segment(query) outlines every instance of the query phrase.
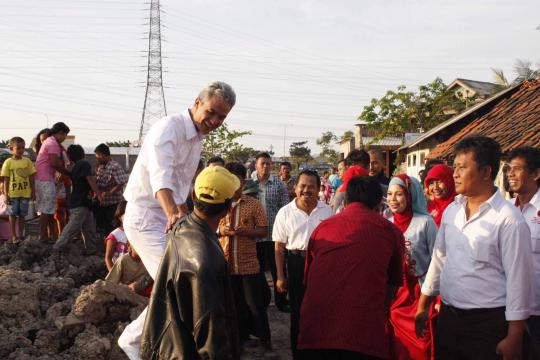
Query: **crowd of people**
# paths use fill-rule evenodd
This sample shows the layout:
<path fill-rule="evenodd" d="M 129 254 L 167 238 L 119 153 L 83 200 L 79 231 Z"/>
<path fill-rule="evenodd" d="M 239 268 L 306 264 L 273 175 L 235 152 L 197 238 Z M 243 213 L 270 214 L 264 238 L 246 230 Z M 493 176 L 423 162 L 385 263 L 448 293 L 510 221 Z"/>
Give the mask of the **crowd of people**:
<path fill-rule="evenodd" d="M 253 171 L 241 163 L 213 156 L 204 164 L 200 156 L 205 135 L 221 126 L 237 100 L 234 90 L 224 82 L 212 82 L 201 91 L 190 108 L 177 115 L 165 117 L 150 128 L 130 175 L 111 158 L 109 148 L 103 143 L 94 148 L 98 166 L 93 170 L 80 145 L 61 146 L 70 129 L 62 122 L 40 132 L 36 139 L 36 165 L 24 157 L 25 140 L 15 137 L 9 142 L 13 156 L 2 165 L 3 189 L 11 205 L 12 241 L 18 241 L 24 232 L 24 220 L 30 199 L 35 199 L 40 218 L 41 240 L 54 242 L 53 251 L 61 252 L 77 234 L 82 234 L 85 254 L 96 254 L 100 239 L 104 239 L 104 264 L 109 272 L 107 280 L 128 285 L 135 293 L 150 297 L 149 306 L 124 331 L 117 342 L 130 359 L 239 359 L 244 348 L 259 347 L 267 359 L 279 358 L 273 347 L 268 311 L 272 298 L 277 309 L 290 315 L 290 346 L 293 359 L 518 359 L 540 355 L 540 148 L 519 147 L 504 155 L 495 139 L 477 135 L 464 138 L 454 146 L 453 168 L 440 161 L 431 161 L 418 179 L 399 172 L 388 178 L 385 174 L 385 155 L 376 150 L 356 150 L 320 176 L 316 170 L 305 169 L 293 176 L 290 162 L 280 162 L 277 174 L 272 174 L 272 158 L 267 152 L 256 155 Z M 503 159 L 511 199 L 505 199 L 494 183 Z"/>

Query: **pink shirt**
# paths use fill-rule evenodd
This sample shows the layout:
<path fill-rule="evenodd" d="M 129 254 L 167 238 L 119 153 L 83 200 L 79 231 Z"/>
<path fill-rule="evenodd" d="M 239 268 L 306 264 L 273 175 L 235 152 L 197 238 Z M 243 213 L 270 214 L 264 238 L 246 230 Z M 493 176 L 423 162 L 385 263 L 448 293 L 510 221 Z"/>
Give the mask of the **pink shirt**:
<path fill-rule="evenodd" d="M 45 181 L 55 181 L 55 174 L 56 170 L 52 167 L 49 158 L 49 154 L 55 154 L 61 156 L 62 149 L 58 142 L 54 136 L 49 136 L 43 143 L 39 153 L 37 157 L 35 166 L 36 168 L 36 180 Z"/>

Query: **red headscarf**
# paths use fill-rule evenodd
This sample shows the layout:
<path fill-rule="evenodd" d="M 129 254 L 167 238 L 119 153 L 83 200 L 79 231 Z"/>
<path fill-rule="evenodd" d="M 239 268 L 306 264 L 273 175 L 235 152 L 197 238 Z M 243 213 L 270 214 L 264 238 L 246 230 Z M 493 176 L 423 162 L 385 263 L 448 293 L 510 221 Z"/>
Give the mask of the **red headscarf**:
<path fill-rule="evenodd" d="M 354 165 L 348 168 L 345 172 L 343 178 L 343 183 L 341 187 L 339 188 L 338 192 L 345 192 L 347 187 L 348 182 L 354 177 L 359 176 L 369 176 L 369 174 L 367 170 L 359 166 Z"/>
<path fill-rule="evenodd" d="M 393 221 L 395 225 L 399 228 L 402 233 L 405 233 L 411 222 L 413 217 L 412 196 L 408 188 L 403 186 L 400 184 L 395 184 L 401 187 L 404 192 L 406 196 L 406 200 L 407 202 L 405 210 L 401 213 L 393 213 Z M 394 177 L 400 179 L 406 184 L 410 184 L 411 179 L 405 174 L 399 174 Z M 392 184 L 390 182 L 390 187 Z"/>
<path fill-rule="evenodd" d="M 438 180 L 444 183 L 448 190 L 447 194 L 442 199 L 435 198 L 428 203 L 428 210 L 432 215 L 438 228 L 439 228 L 442 217 L 444 211 L 449 204 L 453 202 L 456 195 L 454 179 L 453 178 L 453 169 L 446 165 L 442 164 L 438 164 L 431 168 L 426 177 L 424 183 L 427 188 L 430 180 Z"/>

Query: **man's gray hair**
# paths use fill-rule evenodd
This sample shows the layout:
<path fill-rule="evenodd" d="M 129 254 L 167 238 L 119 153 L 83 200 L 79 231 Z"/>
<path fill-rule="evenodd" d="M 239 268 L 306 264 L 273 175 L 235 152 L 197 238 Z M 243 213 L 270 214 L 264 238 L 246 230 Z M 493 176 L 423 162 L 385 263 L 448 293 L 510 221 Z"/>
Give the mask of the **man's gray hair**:
<path fill-rule="evenodd" d="M 376 157 L 383 161 L 385 160 L 385 156 L 382 151 L 381 151 L 377 149 L 372 149 L 368 150 L 368 153 L 372 153 L 375 154 Z"/>
<path fill-rule="evenodd" d="M 224 82 L 220 81 L 214 81 L 209 84 L 202 89 L 198 96 L 198 98 L 202 103 L 214 96 L 218 96 L 227 102 L 230 107 L 234 107 L 236 100 L 236 95 L 232 87 L 228 84 Z"/>

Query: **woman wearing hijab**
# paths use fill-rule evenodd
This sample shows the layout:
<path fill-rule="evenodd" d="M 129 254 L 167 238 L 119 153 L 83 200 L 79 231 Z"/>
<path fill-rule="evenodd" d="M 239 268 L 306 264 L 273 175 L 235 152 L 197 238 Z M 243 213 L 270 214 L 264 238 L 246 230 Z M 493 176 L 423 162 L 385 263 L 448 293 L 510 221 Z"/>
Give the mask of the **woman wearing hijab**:
<path fill-rule="evenodd" d="M 432 330 L 422 340 L 416 337 L 414 331 L 414 325 L 421 284 L 429 267 L 437 230 L 436 224 L 426 208 L 426 202 L 420 182 L 414 178 L 401 173 L 390 180 L 387 196 L 388 205 L 392 213 L 390 220 L 404 233 L 406 251 L 403 264 L 404 274 L 404 281 L 403 286 L 399 288 L 396 295 L 391 304 L 388 328 L 390 341 L 390 358 L 404 360 L 412 359 L 416 360 L 433 358 Z M 433 318 L 436 313 L 432 307 L 431 312 Z"/>
<path fill-rule="evenodd" d="M 434 218 L 437 227 L 439 227 L 443 213 L 447 206 L 454 201 L 456 194 L 453 176 L 453 169 L 444 164 L 439 164 L 431 168 L 426 176 L 424 184 L 427 189 L 431 199 L 428 205 L 428 210 Z"/>

